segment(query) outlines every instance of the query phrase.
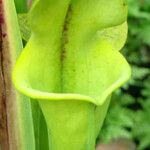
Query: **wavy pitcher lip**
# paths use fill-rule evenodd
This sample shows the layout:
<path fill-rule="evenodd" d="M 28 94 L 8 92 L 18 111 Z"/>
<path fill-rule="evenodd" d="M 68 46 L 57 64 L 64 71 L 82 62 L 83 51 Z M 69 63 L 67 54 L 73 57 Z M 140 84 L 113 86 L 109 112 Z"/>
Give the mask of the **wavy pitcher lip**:
<path fill-rule="evenodd" d="M 62 93 L 46 92 L 46 91 L 34 88 L 33 89 L 31 85 L 28 81 L 27 83 L 28 79 L 26 79 L 26 71 L 24 72 L 25 69 L 20 69 L 20 65 L 19 67 L 16 65 L 15 69 L 14 69 L 12 77 L 15 87 L 22 93 L 34 99 L 43 100 L 51 100 L 55 101 L 68 100 L 77 100 L 90 102 L 98 106 L 102 105 L 105 101 L 108 96 L 116 89 L 118 88 L 130 78 L 131 72 L 130 68 L 126 61 L 121 55 L 118 51 L 114 51 L 113 49 L 113 53 L 117 53 L 118 56 L 118 58 L 119 56 L 123 63 L 119 64 L 122 65 L 120 69 L 121 69 L 119 74 L 116 80 L 115 80 L 109 85 L 107 87 L 100 95 L 97 96 L 89 95 L 88 92 L 86 96 L 86 94 L 78 93 Z M 20 80 L 19 81 L 19 76 L 24 76 L 25 74 L 25 77 L 24 78 L 20 78 Z M 110 72 L 112 76 L 113 73 L 114 72 Z M 17 65 L 19 63 L 18 61 Z M 101 74 L 103 73 L 98 73 Z M 103 63 L 105 63 L 104 61 Z M 113 65 L 111 66 L 113 67 Z M 111 69 L 113 70 L 113 68 Z M 106 71 L 107 73 L 107 70 Z M 38 83 L 38 80 L 37 81 Z"/>
<path fill-rule="evenodd" d="M 90 102 L 98 106 L 102 105 L 106 99 L 112 92 L 118 88 L 130 78 L 130 74 L 125 78 L 124 77 L 121 81 L 121 79 L 117 81 L 112 85 L 105 91 L 104 91 L 103 95 L 101 95 L 95 98 L 92 98 L 92 97 L 81 94 L 67 93 L 51 93 L 42 91 L 21 85 L 17 85 L 16 81 L 15 80 L 13 76 L 13 81 L 15 86 L 20 92 L 29 97 L 34 99 L 43 100 L 62 101 L 60 100 L 77 100 Z M 99 102 L 96 101 L 96 99 L 101 99 L 101 101 Z"/>

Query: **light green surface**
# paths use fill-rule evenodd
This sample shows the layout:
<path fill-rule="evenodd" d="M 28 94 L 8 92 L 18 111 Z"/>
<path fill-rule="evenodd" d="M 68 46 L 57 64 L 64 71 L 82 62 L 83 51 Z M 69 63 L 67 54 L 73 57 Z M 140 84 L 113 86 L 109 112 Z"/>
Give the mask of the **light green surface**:
<path fill-rule="evenodd" d="M 103 0 L 71 0 L 36 0 L 29 15 L 29 22 L 31 27 L 32 33 L 30 40 L 19 58 L 13 72 L 13 80 L 15 85 L 18 90 L 27 96 L 32 98 L 38 100 L 41 107 L 49 129 L 49 138 L 50 150 L 95 150 L 95 142 L 108 108 L 111 93 L 129 79 L 130 75 L 130 68 L 124 57 L 118 52 L 125 42 L 127 31 L 126 21 L 127 13 L 127 6 L 125 0 L 113 0 L 109 1 Z"/>

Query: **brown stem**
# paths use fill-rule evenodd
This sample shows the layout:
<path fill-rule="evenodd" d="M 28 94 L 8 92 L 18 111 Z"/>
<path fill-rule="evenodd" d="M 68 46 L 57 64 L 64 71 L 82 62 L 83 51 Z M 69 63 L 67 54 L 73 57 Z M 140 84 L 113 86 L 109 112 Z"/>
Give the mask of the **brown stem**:
<path fill-rule="evenodd" d="M 4 79 L 3 64 L 3 58 L 2 49 L 3 51 L 2 42 L 2 37 L 4 36 L 2 32 L 2 26 L 3 22 L 2 11 L 1 0 L 0 3 L 0 148 L 3 150 L 8 150 L 9 145 L 8 142 L 8 135 L 7 124 L 7 120 L 6 103 L 6 96 L 5 83 Z"/>

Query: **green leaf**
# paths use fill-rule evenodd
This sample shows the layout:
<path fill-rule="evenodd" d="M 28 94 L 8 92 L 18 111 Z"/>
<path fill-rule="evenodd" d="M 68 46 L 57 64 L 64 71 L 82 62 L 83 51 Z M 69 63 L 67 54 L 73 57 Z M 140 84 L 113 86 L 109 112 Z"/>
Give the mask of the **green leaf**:
<path fill-rule="evenodd" d="M 49 143 L 50 149 L 60 150 L 61 149 L 69 150 L 86 149 L 90 150 L 95 149 L 95 142 L 106 114 L 110 99 L 111 93 L 129 79 L 130 75 L 130 67 L 122 55 L 117 50 L 122 47 L 125 41 L 127 27 L 122 25 L 126 21 L 127 13 L 127 8 L 126 1 L 119 0 L 105 1 L 90 0 L 88 3 L 84 0 L 71 1 L 67 0 L 61 1 L 63 0 L 36 0 L 31 9 L 29 22 L 31 27 L 32 33 L 31 37 L 24 50 L 20 56 L 13 72 L 13 82 L 17 89 L 25 95 L 37 100 L 39 103 L 45 118 L 49 132 Z M 117 40 L 117 37 L 122 37 L 117 46 L 114 46 Z M 111 27 L 115 27 L 109 35 L 106 31 L 108 29 L 109 31 Z M 122 34 L 118 28 L 123 29 L 124 33 Z M 106 38 L 105 35 L 110 36 L 113 38 Z M 115 28 L 120 25 L 122 26 L 120 27 Z M 112 33 L 116 34 L 114 37 Z"/>
<path fill-rule="evenodd" d="M 34 126 L 35 140 L 35 144 L 36 150 L 49 150 L 48 134 L 47 126 L 43 115 L 38 103 L 38 102 L 32 99 L 32 104 L 31 102 L 32 108 L 33 120 Z"/>
<path fill-rule="evenodd" d="M 9 137 L 9 147 L 13 149 L 27 150 L 35 150 L 34 135 L 31 109 L 30 98 L 25 96 L 14 90 L 14 88 L 10 85 L 12 85 L 11 81 L 10 84 L 6 83 L 7 88 L 7 109 L 8 111 L 7 118 Z M 6 35 L 3 39 L 3 52 L 7 54 L 6 60 L 7 64 L 5 75 L 8 76 L 8 81 L 10 81 L 9 71 L 12 71 L 12 67 L 13 68 L 17 58 L 20 54 L 23 47 L 18 23 L 17 16 L 15 9 L 14 1 L 10 0 L 3 0 L 2 2 L 3 12 L 3 16 L 5 24 L 3 24 L 2 32 L 6 34 Z"/>
<path fill-rule="evenodd" d="M 26 13 L 27 11 L 27 0 L 14 0 L 16 7 L 17 13 Z"/>
<path fill-rule="evenodd" d="M 18 20 L 20 28 L 21 36 L 22 34 L 22 39 L 26 41 L 26 43 L 29 39 L 31 35 L 31 31 L 28 23 L 28 19 L 26 18 L 28 18 L 26 13 L 22 14 L 18 14 Z"/>

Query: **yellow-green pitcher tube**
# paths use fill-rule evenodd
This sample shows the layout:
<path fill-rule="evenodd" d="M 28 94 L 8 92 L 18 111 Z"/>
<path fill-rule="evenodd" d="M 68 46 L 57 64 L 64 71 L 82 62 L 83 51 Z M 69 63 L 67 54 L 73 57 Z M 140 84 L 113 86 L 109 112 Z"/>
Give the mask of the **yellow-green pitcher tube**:
<path fill-rule="evenodd" d="M 41 107 L 43 111 L 45 118 L 46 119 L 49 131 L 49 145 L 50 149 L 55 150 L 61 150 L 59 149 L 65 150 L 94 150 L 96 145 L 95 144 L 97 136 L 106 114 L 110 100 L 110 98 L 108 98 L 106 102 L 101 106 L 98 107 L 91 103 L 87 102 L 83 102 L 81 101 L 77 102 L 73 100 L 67 101 L 57 101 L 59 102 L 51 101 L 39 101 Z"/>
<path fill-rule="evenodd" d="M 65 102 L 65 101 L 56 102 L 50 101 L 41 102 L 40 100 L 40 105 L 42 108 L 44 115 L 46 119 L 49 131 L 49 139 L 50 149 L 54 150 L 58 150 L 62 149 L 68 150 L 72 149 L 73 150 L 94 150 L 95 148 L 95 131 L 94 133 L 95 127 L 95 120 L 94 116 L 95 107 L 92 103 L 82 102 L 78 102 L 70 100 L 70 101 Z"/>

